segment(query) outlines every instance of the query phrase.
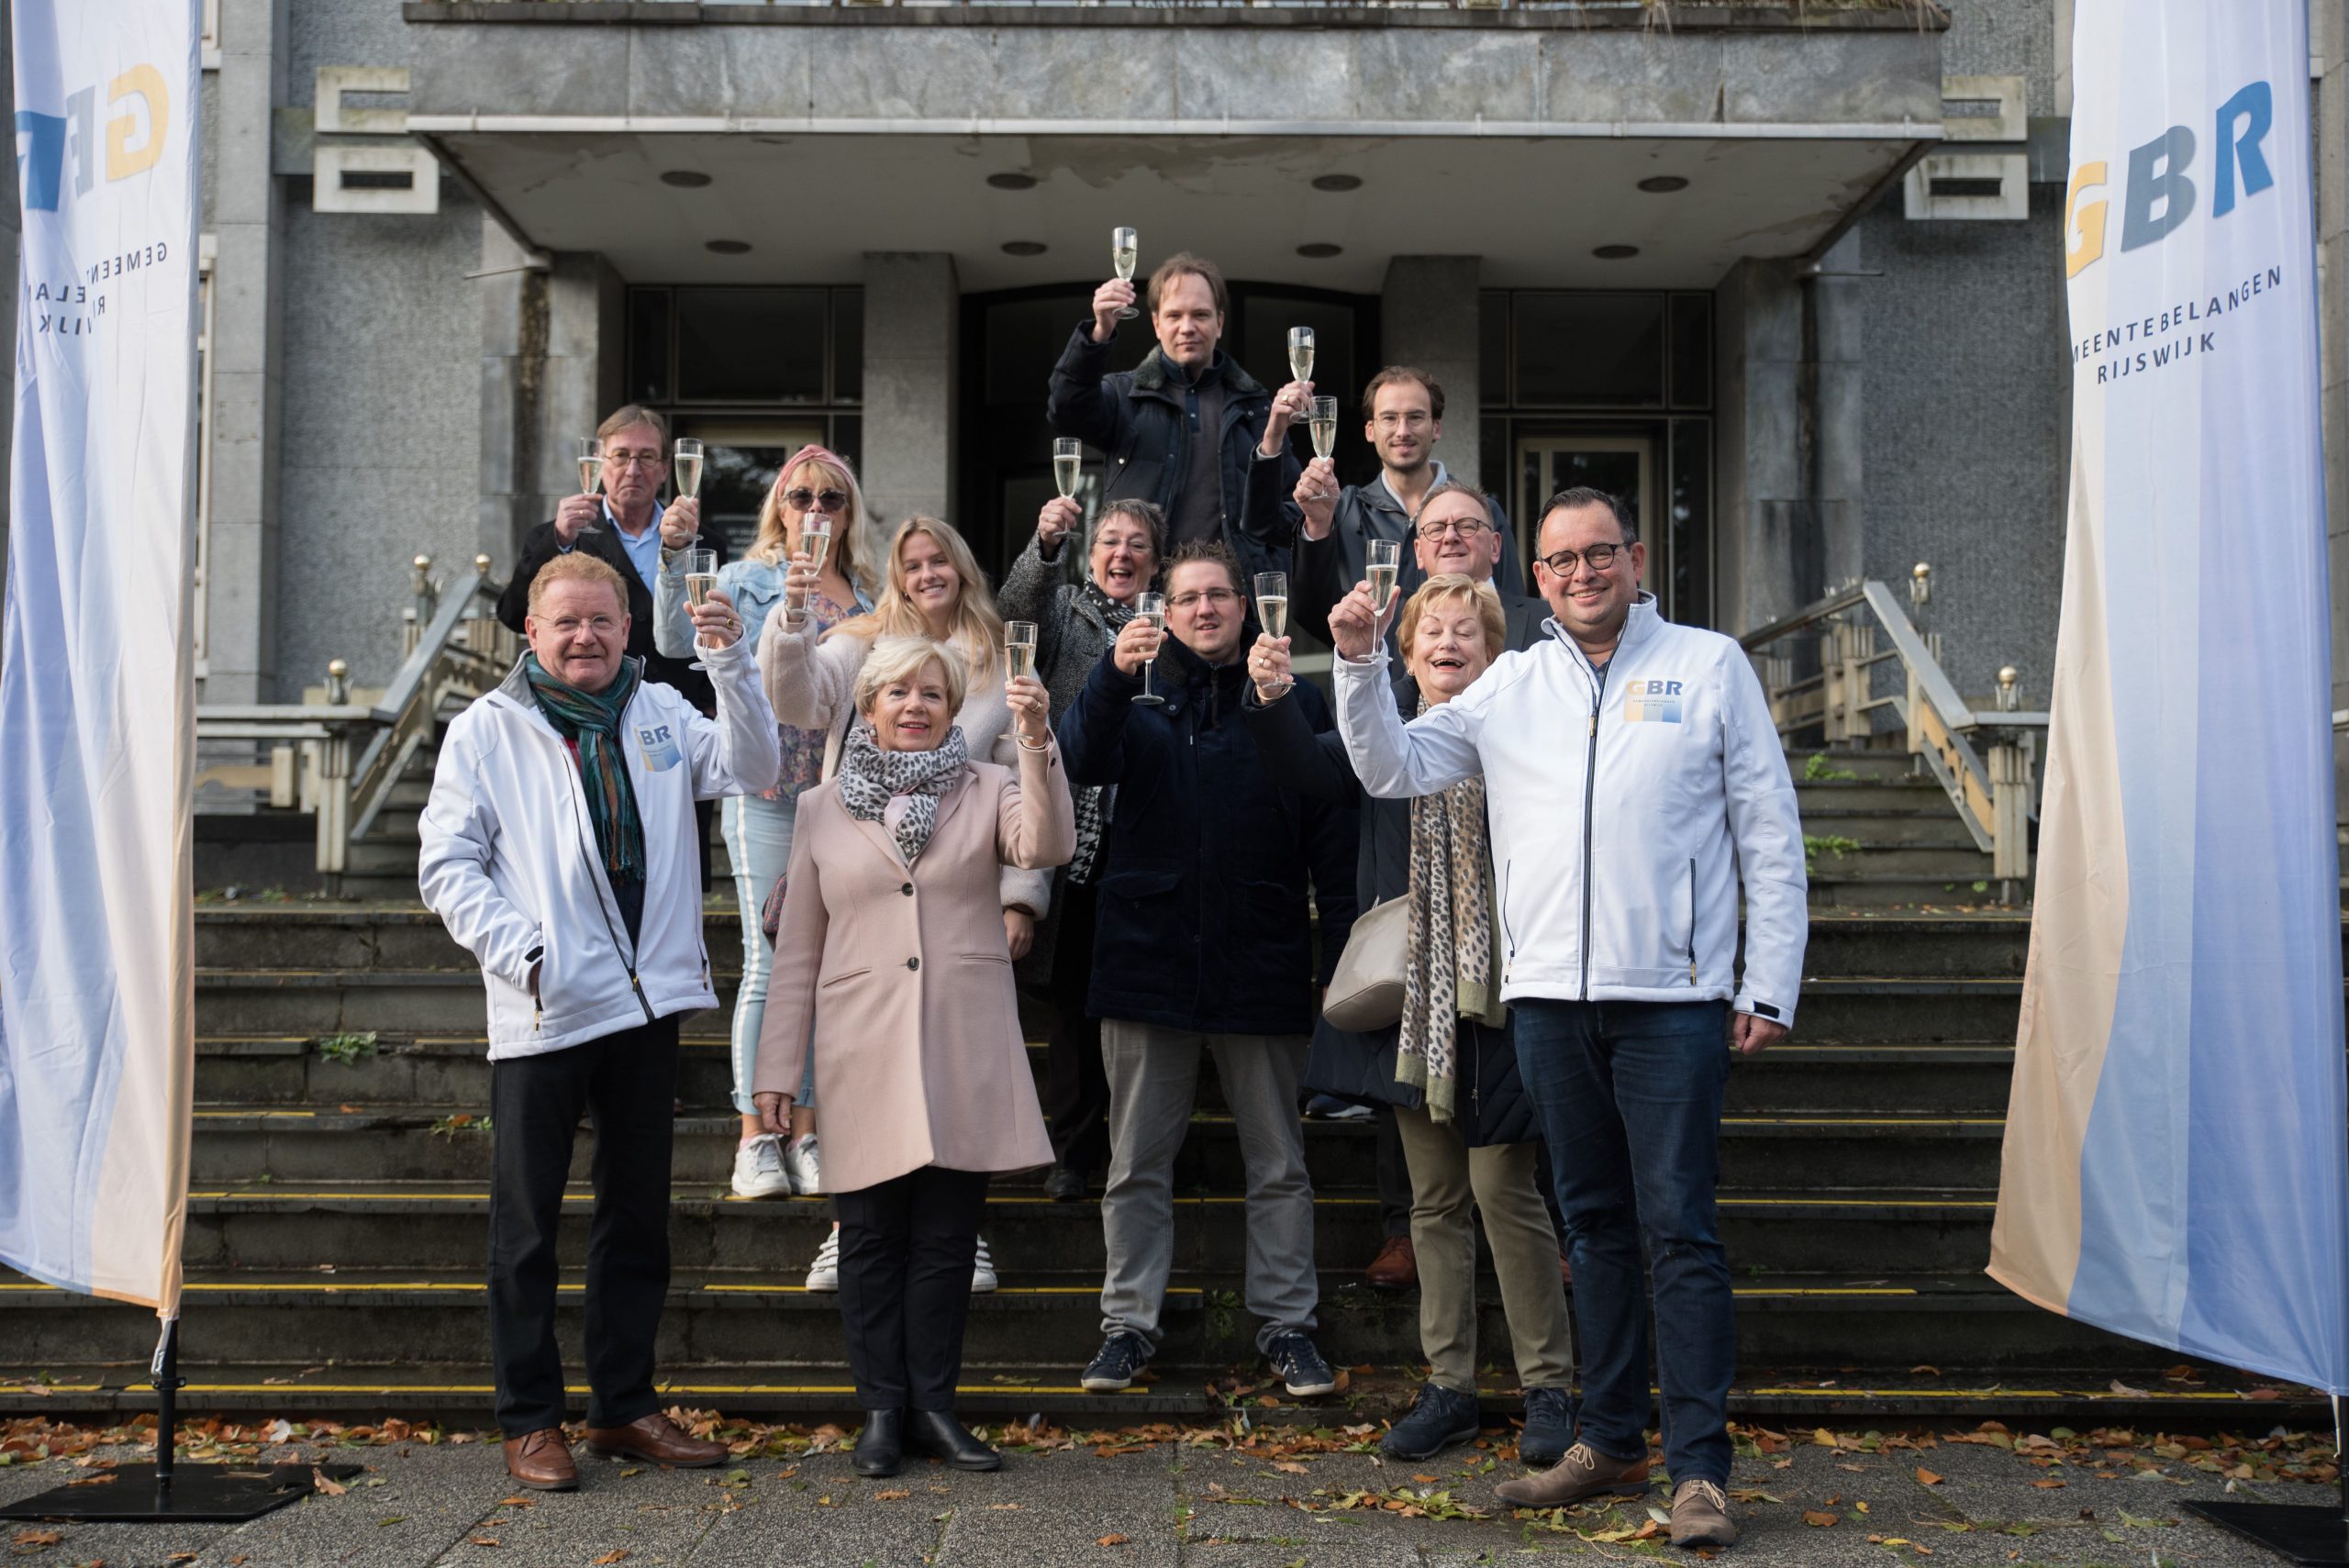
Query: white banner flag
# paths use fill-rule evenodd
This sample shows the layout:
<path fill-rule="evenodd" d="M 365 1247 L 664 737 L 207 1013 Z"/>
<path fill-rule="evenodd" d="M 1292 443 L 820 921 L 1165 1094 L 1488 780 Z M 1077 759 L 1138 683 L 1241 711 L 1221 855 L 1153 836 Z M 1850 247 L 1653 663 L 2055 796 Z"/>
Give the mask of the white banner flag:
<path fill-rule="evenodd" d="M 13 0 L 15 128 L 22 224 L 5 628 L 0 628 L 0 1262 L 46 1283 L 177 1311 L 191 1112 L 193 970 L 190 806 L 194 709 L 189 621 L 190 506 L 198 195 L 198 0 Z"/>

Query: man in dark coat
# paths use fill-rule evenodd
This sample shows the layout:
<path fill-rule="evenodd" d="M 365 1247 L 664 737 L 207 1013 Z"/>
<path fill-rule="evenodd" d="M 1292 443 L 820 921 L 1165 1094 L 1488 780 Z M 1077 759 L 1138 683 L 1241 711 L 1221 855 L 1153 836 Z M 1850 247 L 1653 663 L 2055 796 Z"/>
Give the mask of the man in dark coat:
<path fill-rule="evenodd" d="M 1266 422 L 1276 398 L 1219 348 L 1230 306 L 1225 281 L 1212 261 L 1179 253 L 1162 264 L 1149 281 L 1149 317 L 1158 344 L 1133 372 L 1108 373 L 1110 345 L 1120 311 L 1137 299 L 1131 282 L 1112 278 L 1096 291 L 1091 319 L 1078 326 L 1052 374 L 1047 415 L 1055 434 L 1078 439 L 1107 455 L 1111 470 L 1103 500 L 1140 499 L 1155 504 L 1165 513 L 1169 550 L 1197 540 L 1219 540 L 1231 550 L 1244 573 L 1286 569 L 1294 524 L 1277 508 L 1263 511 L 1257 533 L 1243 531 L 1244 502 L 1252 481 L 1286 496 L 1301 472 L 1285 439 L 1266 439 Z M 1307 408 L 1310 384 L 1292 382 L 1276 395 L 1294 414 Z"/>
<path fill-rule="evenodd" d="M 1169 631 L 1163 647 L 1146 621 L 1129 623 L 1059 724 L 1071 783 L 1118 787 L 1098 897 L 1089 1013 L 1102 1019 L 1102 1054 L 1110 1088 L 1110 1163 L 1102 1205 L 1108 1266 L 1102 1297 L 1105 1343 L 1082 1379 L 1094 1391 L 1127 1387 L 1158 1348 L 1163 1292 L 1173 1262 L 1172 1168 L 1191 1118 L 1200 1055 L 1210 1053 L 1236 1125 L 1247 1181 L 1246 1305 L 1260 1320 L 1256 1343 L 1294 1396 L 1331 1392 L 1336 1380 L 1310 1338 L 1317 1306 L 1312 1202 L 1296 1097 L 1318 998 L 1353 920 L 1357 826 L 1353 810 L 1275 786 L 1241 719 L 1246 614 L 1236 565 L 1219 544 L 1194 543 L 1174 553 L 1166 573 Z M 1321 695 L 1303 686 L 1295 694 L 1319 729 L 1333 723 Z M 1321 967 L 1315 968 L 1308 880 L 1320 917 Z M 1161 703 L 1136 702 L 1147 670 Z"/>

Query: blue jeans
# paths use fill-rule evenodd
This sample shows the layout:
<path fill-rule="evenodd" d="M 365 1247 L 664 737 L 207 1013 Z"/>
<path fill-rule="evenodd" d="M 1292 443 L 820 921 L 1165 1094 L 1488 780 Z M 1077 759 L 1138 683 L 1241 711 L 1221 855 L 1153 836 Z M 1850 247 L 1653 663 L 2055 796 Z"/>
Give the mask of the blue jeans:
<path fill-rule="evenodd" d="M 751 1096 L 773 955 L 761 922 L 764 902 L 788 866 L 796 817 L 796 802 L 740 796 L 722 800 L 721 828 L 736 884 L 743 942 L 743 966 L 730 1036 L 734 1108 L 744 1116 L 756 1113 Z M 810 1054 L 796 1104 L 813 1105 L 813 1058 Z"/>
<path fill-rule="evenodd" d="M 1717 1215 L 1720 1121 L 1729 1063 L 1726 1003 L 1575 1003 L 1527 999 L 1512 1004 L 1518 1063 L 1549 1144 L 1575 1277 L 1573 1297 L 1586 1371 L 1579 1437 L 1601 1454 L 1629 1460 L 1645 1452 L 1649 1351 L 1642 1244 L 1643 1231 L 1652 1260 L 1664 1458 L 1675 1485 L 1692 1478 L 1727 1484 L 1732 1455 L 1724 1414 L 1735 1362 L 1732 1289 Z"/>

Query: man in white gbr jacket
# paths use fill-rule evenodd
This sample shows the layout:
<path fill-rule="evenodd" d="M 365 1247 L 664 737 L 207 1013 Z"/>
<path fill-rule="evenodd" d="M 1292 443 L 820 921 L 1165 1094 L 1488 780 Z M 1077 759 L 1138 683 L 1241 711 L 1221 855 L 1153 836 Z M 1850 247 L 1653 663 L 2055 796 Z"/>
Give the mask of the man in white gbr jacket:
<path fill-rule="evenodd" d="M 768 789 L 779 773 L 778 731 L 733 606 L 719 593 L 693 613 L 700 654 L 716 686 L 718 719 L 704 718 L 673 687 L 643 680 L 641 662 L 625 656 L 629 622 L 625 587 L 614 568 L 585 551 L 551 560 L 532 582 L 524 629 L 532 649 L 508 678 L 449 725 L 420 828 L 422 898 L 480 963 L 487 993 L 493 1151 L 488 1287 L 497 1410 L 511 1478 L 537 1489 L 573 1490 L 579 1479 L 562 1431 L 566 1392 L 554 1330 L 558 1226 L 578 1119 L 593 1115 L 595 1204 L 585 1275 L 589 1451 L 675 1465 L 715 1465 L 727 1451 L 683 1433 L 659 1413 L 652 1353 L 669 1277 L 668 1219 L 679 1017 L 717 1005 L 704 940 L 695 800 Z"/>
<path fill-rule="evenodd" d="M 1731 1453 L 1724 1410 L 1734 1365 L 1731 1284 L 1717 1222 L 1718 1132 L 1731 1042 L 1749 1055 L 1785 1037 L 1792 1023 L 1807 932 L 1807 878 L 1793 787 L 1762 688 L 1740 648 L 1725 636 L 1665 622 L 1638 586 L 1645 554 L 1624 507 L 1602 492 L 1576 488 L 1552 498 L 1539 525 L 1535 578 L 1554 615 L 1540 645 L 1503 655 L 1467 692 L 1404 726 L 1388 694 L 1386 656 L 1364 584 L 1331 614 L 1340 728 L 1364 788 L 1380 798 L 1428 795 L 1480 773 L 1486 778 L 1504 966 L 1520 1070 L 1551 1148 L 1573 1265 L 1586 1387 L 1575 1446 L 1554 1469 L 1497 1488 L 1511 1506 L 1553 1507 L 1599 1493 L 1645 1490 L 1649 1358 L 1640 1230 L 1653 1248 L 1656 1328 L 1675 1545 L 1726 1545 L 1736 1538 L 1723 1496 Z M 1741 869 L 1747 911 L 1745 974 L 1735 977 Z"/>

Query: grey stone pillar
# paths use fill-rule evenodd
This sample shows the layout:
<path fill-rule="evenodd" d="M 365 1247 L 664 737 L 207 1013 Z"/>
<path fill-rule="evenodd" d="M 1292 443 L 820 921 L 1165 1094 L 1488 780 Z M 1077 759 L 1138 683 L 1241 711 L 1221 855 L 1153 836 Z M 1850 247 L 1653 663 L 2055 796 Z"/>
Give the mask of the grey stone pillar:
<path fill-rule="evenodd" d="M 201 696 L 213 704 L 297 698 L 303 680 L 318 673 L 290 673 L 283 694 L 275 669 L 280 408 L 283 370 L 282 288 L 284 200 L 270 163 L 274 106 L 286 99 L 287 0 L 222 0 L 213 208 L 217 251 L 214 289 L 212 492 L 207 557 L 207 675 Z"/>
<path fill-rule="evenodd" d="M 1748 259 L 1739 263 L 1715 290 L 1719 416 L 1715 545 L 1717 624 L 1732 636 L 1786 614 L 1862 572 L 1861 321 L 1850 278 L 1803 276 L 1800 264 Z M 1826 274 L 1857 270 L 1859 239 L 1855 230 L 1831 250 L 1820 270 Z"/>
<path fill-rule="evenodd" d="M 955 402 L 959 329 L 959 283 L 948 254 L 872 252 L 864 256 L 864 409 L 862 486 L 876 519 L 887 526 L 915 512 L 948 517 L 955 460 Z"/>
<path fill-rule="evenodd" d="M 482 221 L 483 435 L 480 512 L 476 549 L 492 556 L 496 575 L 509 572 L 527 530 L 551 517 L 560 497 L 578 492 L 573 442 L 590 434 L 622 398 L 625 291 L 618 273 L 598 254 L 560 254 L 541 269 L 486 215 Z"/>
<path fill-rule="evenodd" d="M 2349 18 L 2339 0 L 2310 0 L 2310 50 L 2321 73 L 2314 84 L 2312 107 L 2317 154 L 2316 210 L 2321 339 L 2321 406 L 2328 534 L 2333 708 L 2349 708 L 2349 299 L 2343 291 L 2349 279 Z M 2349 741 L 2335 732 L 2337 814 L 2343 824 L 2349 824 Z"/>
<path fill-rule="evenodd" d="M 1445 392 L 1443 435 L 1434 451 L 1453 477 L 1481 483 L 1486 490 L 1508 498 L 1507 454 L 1493 454 L 1494 473 L 1485 473 L 1480 449 L 1480 258 L 1475 256 L 1397 255 L 1389 260 L 1381 298 L 1381 331 L 1384 362 L 1413 366 L 1433 376 Z M 1360 366 L 1364 382 L 1380 366 Z M 1350 401 L 1348 392 L 1339 392 L 1342 403 Z"/>

